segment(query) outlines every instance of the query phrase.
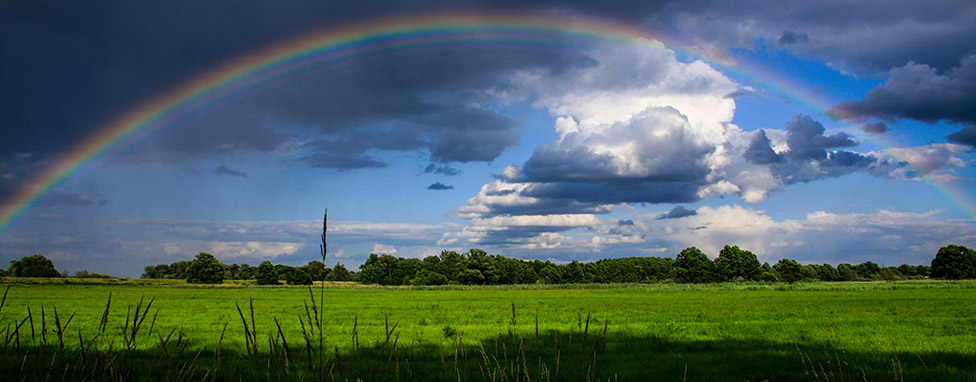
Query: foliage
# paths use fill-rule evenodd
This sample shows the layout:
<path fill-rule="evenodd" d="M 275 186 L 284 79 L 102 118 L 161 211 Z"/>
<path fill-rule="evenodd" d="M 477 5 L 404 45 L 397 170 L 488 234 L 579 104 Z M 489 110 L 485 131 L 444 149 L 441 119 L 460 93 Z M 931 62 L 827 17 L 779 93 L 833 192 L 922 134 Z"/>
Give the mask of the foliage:
<path fill-rule="evenodd" d="M 263 261 L 257 268 L 256 276 L 257 284 L 260 285 L 277 285 L 279 284 L 277 271 L 270 261 Z"/>
<path fill-rule="evenodd" d="M 801 280 L 803 277 L 803 273 L 801 265 L 794 260 L 788 259 L 781 259 L 772 267 L 778 275 L 779 281 L 786 282 L 791 284 Z"/>
<path fill-rule="evenodd" d="M 694 247 L 690 247 L 683 250 L 677 255 L 672 267 L 674 279 L 679 282 L 696 283 L 705 283 L 717 281 L 717 277 L 714 263 L 703 253 L 698 249 Z"/>
<path fill-rule="evenodd" d="M 200 252 L 195 259 L 186 269 L 186 277 L 187 283 L 202 284 L 219 284 L 223 282 L 224 272 L 222 265 L 214 256 L 208 253 Z"/>
<path fill-rule="evenodd" d="M 40 254 L 24 257 L 20 260 L 11 260 L 8 272 L 12 277 L 61 277 L 60 273 L 55 268 L 51 260 Z"/>
<path fill-rule="evenodd" d="M 855 277 L 865 280 L 871 280 L 880 279 L 881 267 L 875 263 L 868 261 L 854 266 L 852 268 L 855 274 Z"/>
<path fill-rule="evenodd" d="M 311 278 L 313 280 L 319 281 L 324 280 L 329 272 L 329 269 L 325 266 L 323 262 L 317 260 L 313 260 L 306 265 L 301 267 L 302 270 L 308 274 Z"/>
<path fill-rule="evenodd" d="M 423 259 L 401 258 L 385 254 L 371 254 L 360 268 L 360 272 L 352 272 L 339 262 L 330 270 L 320 261 L 311 261 L 304 266 L 294 267 L 281 264 L 271 265 L 278 278 L 292 283 L 294 277 L 305 279 L 296 271 L 300 270 L 309 275 L 313 281 L 321 280 L 323 274 L 326 281 L 358 281 L 365 284 L 392 285 L 503 285 L 538 284 L 641 283 L 654 283 L 668 280 L 681 283 L 708 283 L 728 281 L 757 281 L 768 282 L 886 280 L 924 279 L 930 275 L 930 266 L 905 264 L 895 267 L 882 267 L 870 261 L 854 265 L 843 263 L 836 266 L 829 264 L 814 264 L 802 265 L 791 259 L 781 259 L 778 269 L 766 263 L 759 265 L 758 256 L 747 250 L 726 245 L 713 261 L 704 253 L 694 247 L 684 249 L 673 258 L 663 257 L 630 257 L 598 260 L 594 262 L 571 261 L 567 264 L 555 264 L 550 261 L 523 260 L 490 254 L 480 249 L 472 249 L 463 253 L 444 250 L 437 256 L 429 256 Z M 185 279 L 189 261 L 146 266 L 142 278 L 165 279 Z M 259 268 L 243 264 L 222 265 L 225 280 L 257 280 Z M 961 267 L 963 273 L 972 271 L 976 266 L 965 267 L 966 262 L 953 262 L 949 267 Z"/>
<path fill-rule="evenodd" d="M 326 276 L 326 281 L 353 281 L 354 277 L 352 273 L 341 263 L 337 263 L 335 267 Z"/>
<path fill-rule="evenodd" d="M 739 278 L 752 281 L 757 280 L 759 276 L 761 266 L 756 255 L 749 251 L 742 250 L 737 246 L 731 246 L 726 245 L 720 252 L 714 263 L 718 274 L 726 281 L 733 280 Z"/>
<path fill-rule="evenodd" d="M 71 277 L 78 278 L 111 278 L 111 276 L 106 274 L 92 273 L 86 270 L 81 270 L 83 271 L 78 271 Z"/>
<path fill-rule="evenodd" d="M 302 268 L 296 268 L 284 277 L 286 281 L 289 285 L 312 285 L 313 281 L 312 277 Z"/>
<path fill-rule="evenodd" d="M 939 249 L 931 263 L 930 277 L 949 279 L 961 279 L 976 278 L 976 251 L 963 246 L 953 245 L 948 245 Z"/>
<path fill-rule="evenodd" d="M 842 263 L 837 266 L 838 276 L 838 281 L 852 281 L 854 278 L 854 271 L 851 265 L 847 263 Z"/>

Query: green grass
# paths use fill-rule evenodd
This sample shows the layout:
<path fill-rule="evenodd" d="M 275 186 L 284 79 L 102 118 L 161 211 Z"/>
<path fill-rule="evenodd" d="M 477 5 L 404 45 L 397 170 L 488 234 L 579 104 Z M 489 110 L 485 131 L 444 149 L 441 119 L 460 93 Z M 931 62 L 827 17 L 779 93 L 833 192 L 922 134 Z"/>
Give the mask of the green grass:
<path fill-rule="evenodd" d="M 330 285 L 324 289 L 327 375 L 308 372 L 308 361 L 299 316 L 304 316 L 310 290 L 298 287 L 260 287 L 244 285 L 196 288 L 180 283 L 49 284 L 21 281 L 11 288 L 0 314 L 0 359 L 7 374 L 39 379 L 83 374 L 70 364 L 81 362 L 79 343 L 92 342 L 85 357 L 121 354 L 123 329 L 141 298 L 154 299 L 128 365 L 156 365 L 154 377 L 177 379 L 236 379 L 238 375 L 275 379 L 354 378 L 384 380 L 409 379 L 474 380 L 514 380 L 528 375 L 531 380 L 763 380 L 976 380 L 976 282 L 819 283 L 788 285 L 736 284 L 704 285 L 625 285 L 611 286 L 386 288 Z M 259 355 L 246 357 L 244 328 L 237 306 L 241 307 L 249 325 L 252 300 Z M 67 329 L 66 352 L 60 353 L 51 332 L 55 306 L 62 321 L 75 314 Z M 35 323 L 34 340 L 26 322 L 17 331 L 21 348 L 15 348 L 13 331 L 27 316 L 28 305 Z M 48 347 L 39 346 L 41 306 L 47 315 Z M 272 341 L 281 342 L 275 320 L 279 321 L 290 351 L 272 352 Z M 182 358 L 174 365 L 169 347 L 183 333 Z M 112 298 L 106 334 L 100 334 L 99 326 L 110 293 Z M 353 338 L 354 324 L 359 338 L 359 358 Z M 164 353 L 161 344 L 172 331 L 173 336 Z"/>

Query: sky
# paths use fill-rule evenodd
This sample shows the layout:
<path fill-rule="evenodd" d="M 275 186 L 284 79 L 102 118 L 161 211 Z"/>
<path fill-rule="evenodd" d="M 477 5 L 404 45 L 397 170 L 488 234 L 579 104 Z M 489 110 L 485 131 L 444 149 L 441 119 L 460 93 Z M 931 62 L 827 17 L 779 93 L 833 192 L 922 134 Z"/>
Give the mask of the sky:
<path fill-rule="evenodd" d="M 737 245 L 772 263 L 787 257 L 805 263 L 929 264 L 938 248 L 950 244 L 976 246 L 976 5 L 970 1 L 820 1 L 621 1 L 609 3 L 578 1 L 391 1 L 193 2 L 111 0 L 102 2 L 18 1 L 0 3 L 0 267 L 27 255 L 44 254 L 60 269 L 138 278 L 145 266 L 191 259 L 199 252 L 209 252 L 225 263 L 301 265 L 318 259 L 322 213 L 329 208 L 328 266 L 339 262 L 355 270 L 372 253 L 418 258 L 474 248 L 515 258 L 561 263 L 633 256 L 672 256 L 692 245 L 714 258 L 724 245 Z"/>

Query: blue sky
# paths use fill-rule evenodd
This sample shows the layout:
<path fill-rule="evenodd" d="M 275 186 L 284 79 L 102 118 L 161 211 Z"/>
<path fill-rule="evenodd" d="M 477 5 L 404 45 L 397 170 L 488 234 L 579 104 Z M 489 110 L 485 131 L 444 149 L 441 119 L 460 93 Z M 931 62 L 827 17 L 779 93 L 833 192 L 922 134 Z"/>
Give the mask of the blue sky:
<path fill-rule="evenodd" d="M 660 38 L 663 49 L 648 49 L 658 41 L 597 41 L 547 35 L 553 42 L 532 47 L 458 43 L 417 51 L 379 52 L 368 61 L 305 73 L 252 91 L 173 123 L 144 139 L 122 142 L 56 186 L 0 234 L 0 264 L 39 252 L 53 259 L 58 269 L 137 277 L 146 265 L 191 259 L 197 252 L 210 252 L 226 263 L 272 262 L 299 265 L 318 258 L 318 232 L 323 208 L 330 212 L 329 262 L 358 267 L 371 252 L 414 258 L 473 247 L 513 257 L 561 262 L 628 256 L 673 256 L 685 247 L 696 246 L 714 258 L 723 245 L 738 245 L 773 263 L 784 256 L 808 263 L 928 264 L 939 247 L 949 244 L 976 246 L 976 169 L 976 7 L 964 1 L 921 5 L 909 1 L 880 4 L 745 1 L 731 7 L 723 2 L 618 2 L 609 6 L 570 2 L 475 2 L 459 8 L 449 2 L 255 3 L 243 9 L 231 1 L 186 5 L 160 1 L 65 4 L 44 1 L 3 5 L 0 14 L 0 204 L 13 209 L 13 196 L 107 123 L 193 79 L 251 54 L 308 34 L 383 19 L 455 12 L 522 15 L 628 26 Z"/>

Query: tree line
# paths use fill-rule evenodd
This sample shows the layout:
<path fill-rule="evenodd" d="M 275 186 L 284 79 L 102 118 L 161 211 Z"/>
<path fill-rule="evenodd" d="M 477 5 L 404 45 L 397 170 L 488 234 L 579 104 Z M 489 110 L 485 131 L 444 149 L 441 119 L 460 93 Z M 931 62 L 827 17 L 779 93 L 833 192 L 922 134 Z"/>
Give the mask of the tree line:
<path fill-rule="evenodd" d="M 9 268 L 5 270 L 0 267 L 0 277 L 31 277 L 54 278 L 62 277 L 87 278 L 109 278 L 112 276 L 105 274 L 93 273 L 86 270 L 77 271 L 72 275 L 67 270 L 60 272 L 56 269 L 52 261 L 40 254 L 23 257 L 19 260 L 11 260 Z"/>
<path fill-rule="evenodd" d="M 228 265 L 221 263 L 211 254 L 200 252 L 193 261 L 180 261 L 169 264 L 150 265 L 145 267 L 141 278 L 148 279 L 185 279 L 191 283 L 200 283 L 209 284 L 220 283 L 226 280 L 257 280 L 259 285 L 270 285 L 279 284 L 283 281 L 291 285 L 309 285 L 314 280 L 339 281 L 354 281 L 354 273 L 349 271 L 343 264 L 338 263 L 332 268 L 327 268 L 323 262 L 315 260 L 301 266 L 291 266 L 280 264 L 273 264 L 269 261 L 264 261 L 255 267 L 245 263 Z"/>
<path fill-rule="evenodd" d="M 262 285 L 279 284 L 283 281 L 295 285 L 311 284 L 313 280 L 340 281 L 356 281 L 367 284 L 396 285 L 497 285 L 520 284 L 631 283 L 669 282 L 688 283 L 705 283 L 739 281 L 783 282 L 818 281 L 893 280 L 930 278 L 951 279 L 976 279 L 976 251 L 963 246 L 949 245 L 939 249 L 930 265 L 881 266 L 869 261 L 858 264 L 803 264 L 791 259 L 780 259 L 774 264 L 760 263 L 756 255 L 737 246 L 725 246 L 714 260 L 695 247 L 686 248 L 673 257 L 634 257 L 607 259 L 584 263 L 575 260 L 565 264 L 536 260 L 523 260 L 490 254 L 478 248 L 462 253 L 444 250 L 440 255 L 420 259 L 371 254 L 358 272 L 352 272 L 339 262 L 332 269 L 317 260 L 302 266 L 291 266 L 264 261 L 256 267 L 245 264 L 223 264 L 209 253 L 199 253 L 194 260 L 146 266 L 141 277 L 151 279 L 184 279 L 191 283 L 220 283 L 226 280 L 255 280 Z M 58 273 L 50 259 L 39 254 L 12 261 L 8 270 L 0 269 L 0 277 L 68 277 L 67 272 Z M 73 277 L 110 277 L 105 275 L 80 271 Z"/>
<path fill-rule="evenodd" d="M 784 282 L 811 281 L 894 280 L 929 277 L 933 267 L 922 265 L 907 265 L 882 267 L 870 261 L 854 265 L 843 263 L 835 267 L 830 264 L 816 264 L 802 265 L 793 259 L 780 259 L 776 264 L 760 263 L 756 255 L 737 246 L 725 246 L 714 260 L 695 247 L 685 248 L 673 258 L 661 257 L 634 257 L 607 259 L 590 262 L 572 261 L 566 264 L 557 264 L 550 261 L 514 259 L 499 255 L 491 255 L 480 249 L 472 249 L 467 252 L 442 251 L 440 255 L 418 259 L 372 254 L 360 268 L 356 281 L 384 285 L 443 285 L 448 284 L 471 285 L 600 283 L 643 283 L 658 282 L 703 283 L 742 281 Z M 976 254 L 969 261 L 976 266 Z M 976 278 L 975 271 L 965 278 Z"/>

